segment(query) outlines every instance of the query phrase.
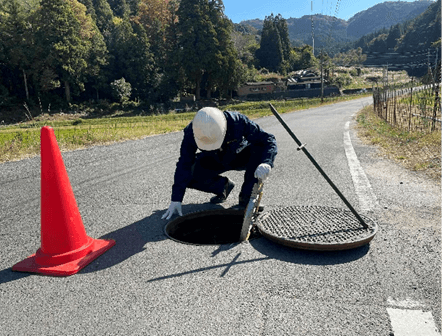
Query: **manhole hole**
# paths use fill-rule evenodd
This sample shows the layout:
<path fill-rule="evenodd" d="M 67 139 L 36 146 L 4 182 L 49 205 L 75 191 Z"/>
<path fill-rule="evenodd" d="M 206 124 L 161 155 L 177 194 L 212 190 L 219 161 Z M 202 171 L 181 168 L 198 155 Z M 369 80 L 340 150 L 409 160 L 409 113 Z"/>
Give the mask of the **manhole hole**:
<path fill-rule="evenodd" d="M 288 246 L 302 249 L 315 250 L 343 250 L 358 247 L 369 243 L 373 238 L 377 232 L 378 227 L 374 221 L 367 217 L 361 216 L 368 227 L 365 229 L 352 212 L 343 209 L 315 206 L 292 206 L 272 210 L 260 217 L 257 222 L 257 226 L 261 234 L 265 237 L 278 243 Z"/>
<path fill-rule="evenodd" d="M 236 243 L 239 242 L 240 233 L 243 221 L 244 214 L 244 210 L 224 209 L 217 209 L 191 213 L 174 219 L 165 226 L 165 234 L 170 238 L 178 242 L 202 245 L 210 245 Z"/>

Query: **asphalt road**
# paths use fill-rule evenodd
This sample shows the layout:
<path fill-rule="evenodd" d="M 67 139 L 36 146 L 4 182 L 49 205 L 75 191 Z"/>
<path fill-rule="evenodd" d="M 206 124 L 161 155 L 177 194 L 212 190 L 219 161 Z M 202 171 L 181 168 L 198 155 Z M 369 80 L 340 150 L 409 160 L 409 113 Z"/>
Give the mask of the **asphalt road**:
<path fill-rule="evenodd" d="M 160 218 L 169 205 L 170 191 L 182 136 L 182 132 L 150 137 L 140 140 L 64 153 L 63 157 L 87 233 L 92 238 L 114 238 L 117 245 L 75 275 L 59 278 L 11 271 L 12 266 L 40 248 L 40 158 L 0 164 L 0 335 L 264 335 L 427 336 L 440 335 L 441 324 L 440 239 L 440 185 L 414 172 L 409 172 L 380 156 L 376 148 L 362 144 L 353 129 L 353 114 L 372 101 L 370 97 L 356 100 L 282 115 L 284 119 L 323 169 L 355 208 L 378 223 L 380 230 L 370 244 L 353 250 L 328 252 L 303 251 L 281 246 L 262 238 L 240 244 L 199 246 L 179 243 L 167 238 L 163 231 L 166 221 Z M 274 169 L 265 186 L 263 202 L 267 208 L 295 205 L 314 205 L 346 208 L 343 203 L 296 145 L 274 116 L 256 120 L 262 127 L 276 136 L 279 150 Z M 189 189 L 184 199 L 183 210 L 187 212 L 208 209 L 210 195 Z M 349 165 L 348 135 L 360 166 Z M 236 204 L 240 187 L 235 187 L 225 207 Z M 229 171 L 228 175 L 240 185 L 243 173 Z"/>

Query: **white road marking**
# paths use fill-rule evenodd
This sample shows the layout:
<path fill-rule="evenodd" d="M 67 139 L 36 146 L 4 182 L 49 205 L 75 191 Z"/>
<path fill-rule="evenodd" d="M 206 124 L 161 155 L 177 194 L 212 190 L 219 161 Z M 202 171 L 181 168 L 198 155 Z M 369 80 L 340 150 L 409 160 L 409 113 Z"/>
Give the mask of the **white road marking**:
<path fill-rule="evenodd" d="M 394 336 L 441 336 L 436 326 L 431 312 L 425 312 L 417 308 L 425 308 L 418 302 L 410 299 L 400 300 L 395 300 L 390 297 L 387 300 L 388 305 L 399 308 L 387 308 L 394 334 Z M 349 128 L 350 122 L 345 123 L 344 142 L 344 147 L 348 162 L 356 193 L 359 199 L 359 203 L 361 211 L 371 211 L 377 204 L 377 199 L 372 189 L 368 179 L 360 164 L 353 147 L 350 136 Z"/>
<path fill-rule="evenodd" d="M 424 312 L 421 310 L 397 309 L 393 308 L 387 308 L 394 334 L 394 336 L 441 336 L 437 329 L 431 312 Z"/>
<path fill-rule="evenodd" d="M 423 305 L 416 301 L 407 298 L 403 300 L 396 300 L 390 297 L 388 297 L 387 302 L 389 306 L 394 307 L 406 308 L 407 309 L 414 308 L 418 308 L 418 307 L 422 308 L 424 306 Z"/>
<path fill-rule="evenodd" d="M 344 147 L 348 162 L 355 189 L 356 195 L 358 196 L 360 208 L 361 211 L 368 211 L 372 210 L 376 207 L 377 203 L 377 199 L 373 191 L 370 183 L 364 171 L 361 166 L 354 149 L 351 141 L 349 129 L 350 122 L 345 123 L 344 142 Z"/>

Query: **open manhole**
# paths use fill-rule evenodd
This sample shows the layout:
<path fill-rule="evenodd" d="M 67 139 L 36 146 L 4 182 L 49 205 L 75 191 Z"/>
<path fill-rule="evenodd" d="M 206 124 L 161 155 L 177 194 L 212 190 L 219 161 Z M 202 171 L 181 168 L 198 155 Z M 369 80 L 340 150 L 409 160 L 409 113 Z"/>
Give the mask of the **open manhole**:
<path fill-rule="evenodd" d="M 367 227 L 362 225 L 352 212 L 343 209 L 317 206 L 290 206 L 271 210 L 258 216 L 255 222 L 256 226 L 252 229 L 250 239 L 262 236 L 275 242 L 290 247 L 311 250 L 326 251 L 351 249 L 368 244 L 374 237 L 378 230 L 377 224 L 368 217 L 361 216 Z M 173 240 L 184 243 L 201 245 L 230 244 L 240 242 L 240 234 L 244 218 L 244 210 L 224 209 L 217 209 L 192 213 L 176 218 L 165 226 L 165 234 Z"/>
<path fill-rule="evenodd" d="M 235 243 L 239 242 L 241 229 L 244 216 L 244 210 L 226 209 L 217 209 L 191 213 L 174 219 L 165 226 L 165 234 L 170 238 L 178 242 L 200 245 L 211 245 Z"/>

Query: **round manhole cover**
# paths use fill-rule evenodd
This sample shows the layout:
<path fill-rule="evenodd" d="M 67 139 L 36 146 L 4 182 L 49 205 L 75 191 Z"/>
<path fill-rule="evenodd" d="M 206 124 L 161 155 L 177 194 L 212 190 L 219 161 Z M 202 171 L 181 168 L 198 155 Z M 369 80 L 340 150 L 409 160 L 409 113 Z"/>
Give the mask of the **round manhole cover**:
<path fill-rule="evenodd" d="M 371 219 L 364 216 L 360 216 L 369 227 L 365 228 L 362 225 L 352 212 L 343 209 L 315 206 L 292 206 L 274 209 L 264 214 L 258 218 L 257 226 L 261 234 L 265 237 L 278 243 L 288 246 L 302 249 L 315 250 L 343 250 L 358 247 L 369 243 L 373 238 L 377 232 L 377 224 Z"/>

